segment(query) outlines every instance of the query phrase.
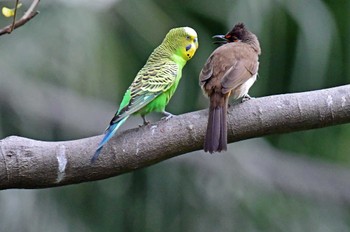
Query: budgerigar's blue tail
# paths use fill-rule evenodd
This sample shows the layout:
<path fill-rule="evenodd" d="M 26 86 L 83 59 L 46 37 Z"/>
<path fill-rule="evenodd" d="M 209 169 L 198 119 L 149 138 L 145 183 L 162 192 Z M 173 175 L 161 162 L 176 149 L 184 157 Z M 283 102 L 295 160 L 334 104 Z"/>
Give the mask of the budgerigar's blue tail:
<path fill-rule="evenodd" d="M 127 116 L 118 122 L 114 124 L 109 126 L 106 131 L 104 137 L 98 146 L 98 147 L 96 150 L 94 155 L 91 160 L 91 163 L 95 162 L 99 155 L 103 147 L 110 139 L 116 132 L 118 129 L 125 121 L 129 116 Z"/>

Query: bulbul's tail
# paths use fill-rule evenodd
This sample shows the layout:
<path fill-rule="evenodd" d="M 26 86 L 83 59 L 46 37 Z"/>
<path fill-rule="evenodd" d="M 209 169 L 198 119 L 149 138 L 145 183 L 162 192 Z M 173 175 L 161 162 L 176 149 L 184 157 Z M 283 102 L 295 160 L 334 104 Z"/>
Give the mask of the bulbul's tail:
<path fill-rule="evenodd" d="M 219 93 L 213 93 L 210 97 L 210 101 L 209 114 L 207 128 L 205 141 L 204 146 L 204 151 L 209 153 L 218 152 L 222 151 L 227 150 L 227 113 L 228 97 L 227 95 L 223 95 Z"/>

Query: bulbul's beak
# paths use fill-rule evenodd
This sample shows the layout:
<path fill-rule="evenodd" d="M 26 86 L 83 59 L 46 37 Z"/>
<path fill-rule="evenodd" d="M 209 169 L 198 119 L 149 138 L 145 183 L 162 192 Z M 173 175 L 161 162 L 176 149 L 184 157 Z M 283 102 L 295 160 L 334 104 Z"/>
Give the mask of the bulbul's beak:
<path fill-rule="evenodd" d="M 224 44 L 228 43 L 228 41 L 225 37 L 225 35 L 215 35 L 211 38 L 215 39 L 219 39 L 213 42 L 215 44 Z"/>

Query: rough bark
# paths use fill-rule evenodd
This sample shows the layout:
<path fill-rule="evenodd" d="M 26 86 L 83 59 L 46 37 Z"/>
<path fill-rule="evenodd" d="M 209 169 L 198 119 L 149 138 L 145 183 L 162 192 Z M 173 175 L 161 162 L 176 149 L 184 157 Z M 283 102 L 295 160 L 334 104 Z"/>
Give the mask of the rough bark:
<path fill-rule="evenodd" d="M 166 159 L 193 151 L 202 149 L 207 121 L 207 110 L 202 110 L 174 117 L 167 121 L 163 121 L 143 127 L 133 129 L 118 133 L 104 148 L 96 163 L 91 164 L 90 160 L 102 136 L 94 137 L 71 141 L 53 142 L 44 142 L 13 136 L 0 140 L 0 189 L 17 188 L 42 188 L 72 184 L 102 179 L 118 175 L 151 165 Z M 228 110 L 228 141 L 232 142 L 265 135 L 290 132 L 323 127 L 350 122 L 350 85 L 315 91 L 271 96 L 253 99 L 243 103 L 232 105 Z"/>

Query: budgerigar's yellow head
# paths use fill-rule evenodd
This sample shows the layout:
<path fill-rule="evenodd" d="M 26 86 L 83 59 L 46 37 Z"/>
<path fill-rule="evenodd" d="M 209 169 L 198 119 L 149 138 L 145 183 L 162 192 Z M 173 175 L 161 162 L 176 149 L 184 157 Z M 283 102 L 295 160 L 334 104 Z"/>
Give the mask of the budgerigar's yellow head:
<path fill-rule="evenodd" d="M 174 28 L 169 31 L 165 38 L 163 42 L 164 45 L 172 50 L 171 52 L 175 55 L 180 57 L 184 60 L 187 61 L 191 59 L 194 55 L 199 46 L 197 34 L 195 30 L 189 27 L 181 27 L 177 28 Z"/>

